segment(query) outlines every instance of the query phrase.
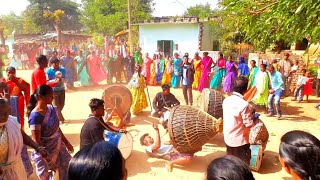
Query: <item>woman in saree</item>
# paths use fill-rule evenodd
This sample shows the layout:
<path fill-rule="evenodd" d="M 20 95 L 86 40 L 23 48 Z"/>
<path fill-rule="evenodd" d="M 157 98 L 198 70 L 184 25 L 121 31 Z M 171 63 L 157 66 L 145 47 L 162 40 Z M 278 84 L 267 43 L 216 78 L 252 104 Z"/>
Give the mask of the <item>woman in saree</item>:
<path fill-rule="evenodd" d="M 6 83 L 9 88 L 9 92 L 10 96 L 16 96 L 18 99 L 18 119 L 21 125 L 22 129 L 24 129 L 24 124 L 25 106 L 29 104 L 30 96 L 30 84 L 21 78 L 16 77 L 16 69 L 13 67 L 9 66 L 6 70 L 7 76 L 8 77 Z"/>
<path fill-rule="evenodd" d="M 44 157 L 48 154 L 47 153 L 44 148 L 40 146 L 36 143 L 22 130 L 20 125 L 16 117 L 10 115 L 10 105 L 8 101 L 10 97 L 9 94 L 9 89 L 3 81 L 0 85 L 0 172 L 0 179 L 7 180 L 12 180 L 10 179 L 19 180 L 26 180 L 28 176 L 27 172 L 24 166 L 22 158 L 22 152 L 24 144 L 31 147 L 37 151 Z M 33 170 L 31 169 L 31 174 Z M 30 162 L 31 168 L 32 167 Z"/>
<path fill-rule="evenodd" d="M 78 65 L 77 66 L 78 77 L 81 84 L 81 86 L 86 86 L 90 85 L 90 79 L 87 69 L 86 55 L 86 53 L 83 53 L 80 49 L 78 52 L 78 56 L 75 57 L 75 61 L 76 60 Z"/>
<path fill-rule="evenodd" d="M 102 64 L 98 56 L 97 56 L 95 51 L 92 51 L 90 55 L 87 58 L 88 68 L 88 72 L 91 80 L 94 85 L 96 85 L 107 78 L 107 74 L 105 69 L 104 69 Z"/>
<path fill-rule="evenodd" d="M 142 110 L 148 107 L 147 97 L 145 92 L 146 84 L 144 77 L 141 74 L 141 68 L 138 64 L 135 69 L 136 69 L 136 71 L 129 83 L 128 86 L 133 96 L 133 102 L 131 108 L 134 115 L 135 113 L 135 115 L 141 112 L 142 112 Z"/>
<path fill-rule="evenodd" d="M 220 89 L 220 88 L 222 84 L 223 79 L 226 73 L 226 60 L 224 58 L 222 53 L 219 54 L 219 59 L 217 61 L 217 69 L 218 69 L 211 81 L 210 84 L 210 88 L 215 89 Z"/>
<path fill-rule="evenodd" d="M 28 106 L 28 110 L 29 124 L 31 131 L 32 135 L 32 139 L 40 145 L 45 147 L 49 154 L 46 158 L 42 158 L 38 152 L 33 151 L 31 157 L 34 161 L 36 165 L 36 173 L 41 180 L 48 180 L 53 178 L 54 172 L 59 171 L 59 180 L 67 180 L 67 170 L 70 159 L 71 161 L 71 156 L 68 152 L 73 153 L 73 147 L 64 135 L 59 126 L 59 121 L 56 108 L 52 106 L 53 98 L 53 90 L 50 86 L 46 85 L 42 85 L 37 88 L 36 92 L 32 95 L 30 99 L 30 103 Z"/>
<path fill-rule="evenodd" d="M 76 61 L 71 57 L 71 53 L 68 49 L 65 57 L 64 55 L 61 59 L 62 59 L 62 65 L 66 70 L 66 84 L 67 88 L 72 89 L 74 88 L 74 82 L 75 78 L 77 75 L 76 65 Z"/>
<path fill-rule="evenodd" d="M 233 83 L 234 81 L 237 77 L 238 73 L 238 65 L 233 61 L 232 56 L 229 56 L 228 58 L 229 62 L 226 66 L 226 76 L 223 83 L 223 88 L 224 92 L 230 94 L 232 91 L 233 93 Z"/>
<path fill-rule="evenodd" d="M 172 60 L 170 56 L 168 55 L 167 55 L 164 62 L 164 72 L 162 80 L 162 85 L 165 84 L 169 84 L 171 83 L 171 79 L 173 71 Z"/>
<path fill-rule="evenodd" d="M 203 69 L 200 82 L 198 90 L 199 90 L 201 93 L 204 88 L 209 88 L 209 74 L 211 71 L 212 64 L 214 63 L 211 57 L 207 55 L 209 54 L 208 52 L 204 52 L 203 55 L 203 59 L 201 60 L 201 64 L 203 67 Z"/>
<path fill-rule="evenodd" d="M 248 89 L 251 89 L 255 84 L 256 78 L 257 72 L 258 74 L 259 69 L 256 65 L 256 61 L 255 60 L 251 60 L 250 65 L 251 63 L 251 67 L 249 76 L 249 80 Z"/>
<path fill-rule="evenodd" d="M 238 68 L 240 76 L 243 76 L 248 77 L 250 73 L 249 68 L 245 61 L 245 58 L 242 56 L 238 58 L 239 60 Z"/>
<path fill-rule="evenodd" d="M 268 93 L 269 87 L 269 77 L 267 72 L 266 71 L 267 64 L 261 64 L 260 67 L 260 72 L 259 70 L 256 76 L 256 80 L 254 85 L 244 96 L 245 99 L 250 102 L 250 101 L 257 105 L 266 107 L 267 109 L 268 105 L 268 97 L 269 91 Z"/>
<path fill-rule="evenodd" d="M 156 85 L 156 78 L 158 66 L 159 61 L 156 56 L 155 54 L 153 57 L 153 62 L 151 63 L 150 70 L 150 79 L 148 83 L 149 85 L 154 86 Z"/>
<path fill-rule="evenodd" d="M 198 89 L 201 77 L 202 72 L 202 68 L 203 68 L 201 64 L 201 57 L 200 57 L 198 52 L 194 54 L 196 55 L 195 56 L 193 60 L 195 71 L 194 77 L 194 81 L 192 85 L 193 90 L 194 89 Z"/>
<path fill-rule="evenodd" d="M 151 71 L 151 65 L 153 62 L 154 61 L 150 58 L 148 53 L 146 53 L 146 56 L 144 60 L 144 73 L 146 74 L 144 74 L 146 78 L 146 82 L 149 84 L 150 83 Z"/>
<path fill-rule="evenodd" d="M 164 59 L 162 54 L 159 55 L 157 70 L 156 78 L 156 82 L 157 84 L 161 84 L 162 79 L 164 74 L 165 64 L 165 59 Z"/>
<path fill-rule="evenodd" d="M 174 54 L 173 65 L 173 73 L 171 81 L 171 87 L 176 88 L 178 88 L 180 86 L 181 78 L 181 67 L 182 59 L 180 58 L 179 57 L 178 53 L 176 53 Z"/>

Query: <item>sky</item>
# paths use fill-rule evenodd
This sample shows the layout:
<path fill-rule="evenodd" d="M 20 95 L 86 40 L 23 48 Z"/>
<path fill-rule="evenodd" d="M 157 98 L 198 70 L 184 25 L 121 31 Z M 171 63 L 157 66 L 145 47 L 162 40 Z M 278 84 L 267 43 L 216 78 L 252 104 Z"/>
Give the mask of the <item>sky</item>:
<path fill-rule="evenodd" d="M 193 6 L 199 4 L 205 4 L 207 3 L 211 4 L 212 8 L 216 8 L 217 0 L 154 0 L 155 5 L 154 8 L 153 16 L 161 17 L 162 16 L 169 16 L 182 15 L 186 11 L 188 7 Z M 24 11 L 28 4 L 29 4 L 28 0 L 1 0 L 0 1 L 2 1 L 0 7 L 0 15 L 4 15 L 13 12 L 19 15 L 22 11 Z M 80 0 L 74 0 L 80 3 L 82 1 Z"/>

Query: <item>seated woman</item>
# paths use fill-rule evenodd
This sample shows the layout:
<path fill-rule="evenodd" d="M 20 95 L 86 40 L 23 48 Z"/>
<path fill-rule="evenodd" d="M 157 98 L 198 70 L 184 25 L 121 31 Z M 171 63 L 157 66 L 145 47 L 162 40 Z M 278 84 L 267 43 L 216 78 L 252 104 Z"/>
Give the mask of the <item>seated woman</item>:
<path fill-rule="evenodd" d="M 279 155 L 280 162 L 283 168 L 291 175 L 294 180 L 320 180 L 320 140 L 314 136 L 306 132 L 302 131 L 296 131 L 298 130 L 289 132 L 282 136 L 279 151 Z"/>
<path fill-rule="evenodd" d="M 125 161 L 120 152 L 118 148 L 111 144 L 105 141 L 100 142 L 87 146 L 81 150 L 77 153 L 75 155 L 70 162 L 68 170 L 68 179 L 71 180 L 106 180 L 104 179 L 113 180 L 127 180 L 127 171 L 125 167 Z"/>
<path fill-rule="evenodd" d="M 240 159 L 236 157 L 232 156 L 227 156 L 219 158 L 218 158 L 212 161 L 209 165 L 207 169 L 207 180 L 253 180 L 255 179 L 247 164 Z"/>
<path fill-rule="evenodd" d="M 147 146 L 146 151 L 147 154 L 153 157 L 160 158 L 167 160 L 166 167 L 169 172 L 171 172 L 174 164 L 183 165 L 190 163 L 192 159 L 194 154 L 182 153 L 178 152 L 172 145 L 163 145 L 161 144 L 161 140 L 159 130 L 157 125 L 153 125 L 154 130 L 155 128 L 156 134 L 156 141 L 147 133 L 143 135 L 140 139 L 140 142 L 142 146 Z"/>

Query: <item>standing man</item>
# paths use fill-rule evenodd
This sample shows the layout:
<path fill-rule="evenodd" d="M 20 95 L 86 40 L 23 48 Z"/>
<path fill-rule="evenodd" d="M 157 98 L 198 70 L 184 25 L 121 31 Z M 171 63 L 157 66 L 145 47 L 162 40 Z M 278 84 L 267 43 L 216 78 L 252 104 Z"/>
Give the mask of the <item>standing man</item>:
<path fill-rule="evenodd" d="M 283 59 L 280 63 L 280 72 L 284 77 L 283 76 L 285 96 L 289 96 L 290 90 L 290 85 L 292 80 L 292 76 L 291 67 L 292 63 L 289 59 L 289 53 L 286 53 L 285 56 L 284 61 Z"/>
<path fill-rule="evenodd" d="M 318 67 L 317 73 L 316 84 L 316 96 L 319 97 L 320 97 L 320 63 L 319 59 L 320 55 L 315 59 L 314 64 L 316 64 Z"/>
<path fill-rule="evenodd" d="M 34 93 L 38 87 L 38 86 L 43 85 L 47 83 L 46 74 L 44 70 L 48 65 L 48 60 L 46 56 L 45 55 L 41 55 L 36 58 L 36 62 L 37 61 L 39 67 L 34 70 L 32 74 L 31 83 L 32 89 L 32 93 Z"/>
<path fill-rule="evenodd" d="M 270 79 L 271 89 L 269 89 L 268 105 L 269 109 L 269 114 L 267 114 L 267 117 L 270 117 L 274 115 L 275 113 L 273 105 L 273 100 L 275 106 L 277 115 L 277 119 L 280 119 L 282 115 L 281 113 L 280 106 L 280 100 L 283 92 L 285 88 L 284 89 L 284 84 L 282 76 L 279 72 L 275 70 L 274 66 L 272 64 L 268 66 L 269 75 Z"/>
<path fill-rule="evenodd" d="M 51 67 L 49 67 L 46 71 L 49 83 L 51 81 L 56 81 L 57 83 L 53 88 L 54 98 L 53 103 L 57 108 L 58 112 L 58 116 L 61 123 L 64 123 L 65 120 L 63 114 L 62 116 L 62 111 L 64 107 L 65 103 L 65 88 L 64 81 L 66 73 L 66 72 L 65 68 L 61 67 L 60 68 L 60 63 L 59 59 L 56 58 L 52 59 L 51 58 L 50 64 L 51 62 Z"/>
<path fill-rule="evenodd" d="M 194 81 L 194 76 L 195 70 L 193 64 L 193 63 L 188 61 L 189 59 L 187 55 L 185 55 L 183 61 L 181 69 L 182 75 L 182 85 L 183 93 L 186 104 L 192 106 L 193 104 L 192 86 L 192 85 Z"/>
<path fill-rule="evenodd" d="M 248 84 L 248 79 L 244 77 L 239 77 L 235 79 L 233 87 L 233 91 L 232 95 L 226 98 L 223 102 L 223 115 L 224 119 L 223 128 L 224 138 L 227 148 L 227 154 L 232 155 L 239 158 L 248 164 L 250 163 L 251 153 L 249 141 L 249 133 L 250 129 L 254 124 L 253 117 L 254 111 L 247 101 L 243 99 L 243 95 L 246 93 Z"/>

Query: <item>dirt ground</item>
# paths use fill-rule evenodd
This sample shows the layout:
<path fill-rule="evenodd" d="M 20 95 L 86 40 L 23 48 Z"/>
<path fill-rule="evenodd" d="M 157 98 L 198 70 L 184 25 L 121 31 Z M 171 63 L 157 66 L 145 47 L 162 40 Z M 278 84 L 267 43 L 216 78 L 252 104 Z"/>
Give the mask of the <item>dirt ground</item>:
<path fill-rule="evenodd" d="M 215 158 L 225 155 L 225 147 L 222 135 L 217 135 L 204 146 L 202 151 L 196 153 L 192 163 L 184 167 L 174 167 L 173 172 L 167 172 L 165 168 L 165 161 L 158 159 L 148 157 L 145 153 L 145 148 L 140 145 L 139 140 L 140 136 L 147 132 L 152 135 L 154 132 L 149 122 L 156 123 L 158 121 L 150 116 L 150 107 L 137 117 L 133 116 L 131 121 L 136 125 L 128 128 L 128 130 L 133 137 L 134 141 L 132 154 L 126 162 L 126 167 L 128 171 L 128 179 L 132 180 L 153 179 L 153 180 L 160 179 L 193 180 L 204 179 L 207 166 Z M 254 173 L 255 179 L 266 179 L 270 180 L 279 179 L 291 179 L 289 175 L 282 169 L 278 159 L 278 149 L 281 136 L 285 133 L 291 130 L 303 130 L 311 133 L 320 138 L 320 112 L 313 107 L 315 103 L 320 102 L 320 99 L 312 96 L 309 103 L 304 102 L 300 103 L 290 101 L 291 97 L 286 98 L 281 100 L 281 106 L 284 115 L 281 120 L 265 117 L 263 111 L 261 118 L 266 125 L 270 134 L 269 142 L 267 146 L 260 170 Z M 102 85 L 91 87 L 81 87 L 72 91 L 68 90 L 66 96 L 66 104 L 63 113 L 66 120 L 65 124 L 61 125 L 62 130 L 75 148 L 76 153 L 79 149 L 79 144 L 80 138 L 79 134 L 84 121 L 88 116 L 90 112 L 88 103 L 91 98 L 101 98 L 103 91 L 108 85 L 102 83 Z M 17 71 L 17 76 L 21 77 L 30 82 L 31 76 L 31 71 Z M 180 100 L 181 104 L 184 104 L 182 89 L 172 89 L 172 93 Z M 157 92 L 161 91 L 161 87 L 149 87 L 150 98 L 152 99 Z M 199 94 L 197 91 L 194 91 L 194 102 Z M 165 133 L 164 129 L 160 129 L 161 135 Z M 34 176 L 29 179 L 36 179 Z M 28 128 L 26 132 L 30 133 Z M 168 137 L 162 138 L 167 139 Z"/>

